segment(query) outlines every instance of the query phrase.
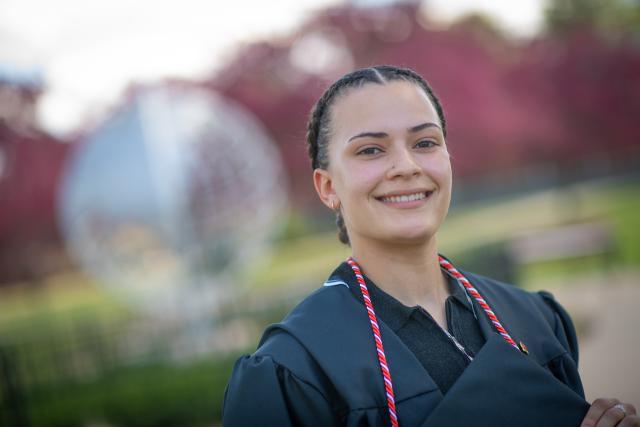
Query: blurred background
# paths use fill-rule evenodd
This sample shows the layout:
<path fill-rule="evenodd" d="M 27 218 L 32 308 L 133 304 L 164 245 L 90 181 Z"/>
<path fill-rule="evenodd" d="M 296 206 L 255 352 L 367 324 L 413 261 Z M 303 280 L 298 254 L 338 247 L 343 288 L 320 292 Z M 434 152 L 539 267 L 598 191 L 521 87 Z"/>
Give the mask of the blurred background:
<path fill-rule="evenodd" d="M 547 289 L 572 313 L 581 344 L 580 367 L 588 399 L 610 395 L 640 406 L 640 309 L 640 2 L 633 0 L 446 1 L 334 0 L 214 2 L 195 0 L 167 2 L 0 0 L 0 426 L 219 426 L 224 388 L 236 357 L 254 350 L 261 331 L 318 286 L 349 252 L 337 239 L 333 218 L 314 195 L 305 143 L 306 117 L 314 102 L 333 80 L 353 68 L 383 63 L 412 67 L 430 80 L 446 109 L 454 173 L 454 201 L 441 237 L 441 250 L 459 266 L 534 290 Z"/>

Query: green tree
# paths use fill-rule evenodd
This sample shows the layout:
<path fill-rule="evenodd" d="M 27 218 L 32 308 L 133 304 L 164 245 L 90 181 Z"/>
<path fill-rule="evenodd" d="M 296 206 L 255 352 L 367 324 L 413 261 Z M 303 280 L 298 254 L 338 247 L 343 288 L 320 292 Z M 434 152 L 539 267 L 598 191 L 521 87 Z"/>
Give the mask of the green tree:
<path fill-rule="evenodd" d="M 553 33 L 565 33 L 583 29 L 594 29 L 607 35 L 625 35 L 632 34 L 640 37 L 640 0 L 551 0 L 545 12 L 547 30 Z"/>

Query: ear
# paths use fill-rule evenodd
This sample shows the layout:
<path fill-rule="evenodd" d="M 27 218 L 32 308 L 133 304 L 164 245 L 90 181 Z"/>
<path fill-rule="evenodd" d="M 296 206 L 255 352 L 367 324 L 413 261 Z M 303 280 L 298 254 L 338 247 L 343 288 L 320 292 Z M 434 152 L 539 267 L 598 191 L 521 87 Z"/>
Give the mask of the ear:
<path fill-rule="evenodd" d="M 334 190 L 332 178 L 330 174 L 327 170 L 316 168 L 313 173 L 313 180 L 315 189 L 320 199 L 329 209 L 333 209 L 332 206 L 332 201 L 334 205 L 339 200 Z"/>

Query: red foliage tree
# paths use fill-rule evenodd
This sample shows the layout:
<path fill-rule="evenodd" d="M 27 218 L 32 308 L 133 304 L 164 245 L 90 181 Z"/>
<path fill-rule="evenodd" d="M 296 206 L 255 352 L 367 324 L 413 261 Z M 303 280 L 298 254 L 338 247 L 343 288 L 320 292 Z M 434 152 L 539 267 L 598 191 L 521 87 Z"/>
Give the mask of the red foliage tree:
<path fill-rule="evenodd" d="M 547 164 L 559 169 L 567 169 L 567 158 L 581 159 L 607 152 L 634 149 L 640 130 L 634 122 L 640 111 L 640 55 L 637 45 L 623 40 L 612 45 L 590 31 L 552 34 L 524 45 L 516 44 L 503 36 L 479 17 L 470 17 L 446 30 L 431 29 L 415 4 L 401 4 L 378 8 L 336 7 L 314 17 L 289 38 L 253 44 L 241 49 L 236 57 L 206 84 L 248 106 L 266 125 L 279 145 L 293 183 L 294 199 L 300 207 L 314 202 L 315 196 L 310 189 L 308 160 L 306 156 L 304 123 L 312 104 L 331 81 L 351 68 L 386 63 L 411 67 L 429 80 L 442 100 L 450 128 L 448 143 L 453 156 L 456 175 L 462 179 L 498 171 L 516 174 L 524 166 Z M 337 54 L 334 63 L 318 60 L 324 52 L 308 49 L 301 62 L 296 56 L 300 43 L 312 36 L 325 41 Z M 313 63 L 321 64 L 314 71 Z"/>

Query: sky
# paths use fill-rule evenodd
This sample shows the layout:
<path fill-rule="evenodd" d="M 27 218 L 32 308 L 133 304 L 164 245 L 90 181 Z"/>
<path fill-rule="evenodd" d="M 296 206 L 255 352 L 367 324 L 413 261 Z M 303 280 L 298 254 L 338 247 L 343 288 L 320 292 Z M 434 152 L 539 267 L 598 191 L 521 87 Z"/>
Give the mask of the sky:
<path fill-rule="evenodd" d="M 10 70 L 34 70 L 42 75 L 46 90 L 38 107 L 38 117 L 43 128 L 56 135 L 63 136 L 77 129 L 89 120 L 96 119 L 119 100 L 126 88 L 133 82 L 153 82 L 169 77 L 196 79 L 209 75 L 229 57 L 238 45 L 258 39 L 287 34 L 292 31 L 314 12 L 336 4 L 341 4 L 344 0 L 249 0 L 227 1 L 195 0 L 165 1 L 143 0 L 113 0 L 102 2 L 79 0 L 0 0 L 0 72 Z M 492 17 L 499 26 L 516 37 L 529 37 L 540 29 L 545 0 L 519 0 L 516 7 L 510 0 L 428 0 L 423 4 L 431 18 L 446 22 L 471 11 L 480 11 Z M 391 0 L 351 0 L 357 4 L 384 4 Z"/>

